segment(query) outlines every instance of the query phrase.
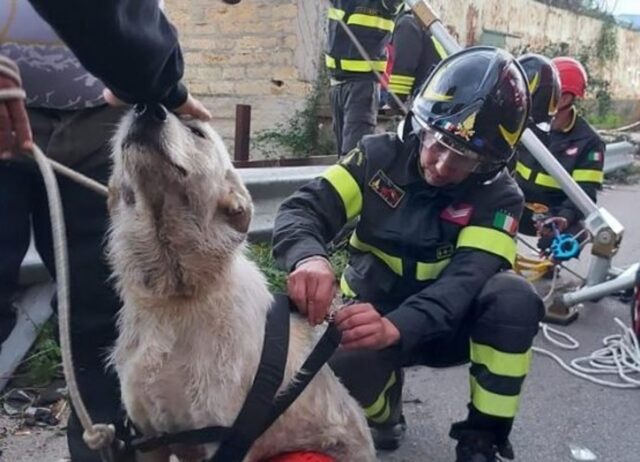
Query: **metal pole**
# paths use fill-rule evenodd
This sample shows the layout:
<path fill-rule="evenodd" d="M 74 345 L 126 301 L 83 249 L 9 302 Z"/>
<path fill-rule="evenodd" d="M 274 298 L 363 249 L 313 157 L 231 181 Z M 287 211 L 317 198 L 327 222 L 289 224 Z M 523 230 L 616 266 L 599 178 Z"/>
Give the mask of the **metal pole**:
<path fill-rule="evenodd" d="M 250 128 L 251 122 L 251 105 L 236 104 L 235 132 L 234 155 L 234 161 L 249 161 L 249 156 Z"/>
<path fill-rule="evenodd" d="M 561 299 L 564 306 L 571 306 L 589 300 L 598 299 L 615 292 L 628 289 L 634 287 L 636 275 L 640 264 L 634 264 L 626 270 L 619 276 L 614 279 L 602 283 L 595 286 L 583 288 L 578 291 L 566 293 L 562 295 Z"/>

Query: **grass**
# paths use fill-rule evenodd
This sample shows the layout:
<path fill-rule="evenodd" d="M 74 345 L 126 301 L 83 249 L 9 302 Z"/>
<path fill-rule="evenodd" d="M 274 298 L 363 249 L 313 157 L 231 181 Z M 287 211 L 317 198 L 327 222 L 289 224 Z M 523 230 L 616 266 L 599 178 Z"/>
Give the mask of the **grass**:
<path fill-rule="evenodd" d="M 21 382 L 26 382 L 25 385 L 36 388 L 45 387 L 52 382 L 52 380 L 58 376 L 61 368 L 61 354 L 59 346 L 54 335 L 54 321 L 49 320 L 41 329 L 28 357 L 21 364 L 18 374 L 23 376 Z"/>

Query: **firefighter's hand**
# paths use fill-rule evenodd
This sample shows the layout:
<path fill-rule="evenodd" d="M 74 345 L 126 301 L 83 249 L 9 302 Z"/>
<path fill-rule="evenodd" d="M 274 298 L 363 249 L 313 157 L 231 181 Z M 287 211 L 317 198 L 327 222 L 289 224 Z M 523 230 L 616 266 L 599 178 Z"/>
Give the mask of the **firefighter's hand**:
<path fill-rule="evenodd" d="M 330 263 L 328 260 L 322 257 L 315 257 L 304 261 L 288 276 L 287 283 L 288 294 L 299 310 L 302 314 L 307 316 L 308 320 L 311 325 L 317 325 L 323 322 L 330 309 L 332 301 L 336 293 L 335 275 Z"/>
<path fill-rule="evenodd" d="M 26 110 L 23 99 L 18 97 L 10 97 L 9 94 L 19 92 L 24 96 L 24 94 L 18 82 L 6 75 L 0 72 L 0 93 L 5 90 L 7 96 L 0 98 L 0 159 L 6 159 L 10 158 L 19 150 L 27 150 L 31 149 L 32 143 L 32 134 Z"/>
<path fill-rule="evenodd" d="M 180 106 L 171 111 L 181 115 L 190 116 L 194 118 L 206 121 L 211 119 L 212 115 L 200 101 L 195 98 L 190 94 L 188 94 L 187 100 Z M 108 104 L 115 107 L 125 106 L 127 104 L 118 98 L 111 90 L 105 89 L 103 92 L 103 96 Z"/>
<path fill-rule="evenodd" d="M 537 229 L 541 237 L 546 238 L 551 238 L 555 237 L 553 229 L 553 223 L 555 226 L 560 233 L 564 232 L 568 227 L 568 222 L 566 218 L 557 216 L 553 216 L 546 219 L 536 224 Z"/>
<path fill-rule="evenodd" d="M 345 349 L 349 350 L 358 349 L 370 349 L 377 350 L 385 348 L 400 342 L 400 333 L 393 323 L 386 318 L 381 316 L 372 304 L 366 303 L 356 303 L 345 307 L 339 310 L 335 314 L 335 322 L 336 326 L 342 333 L 342 341 L 341 346 Z"/>

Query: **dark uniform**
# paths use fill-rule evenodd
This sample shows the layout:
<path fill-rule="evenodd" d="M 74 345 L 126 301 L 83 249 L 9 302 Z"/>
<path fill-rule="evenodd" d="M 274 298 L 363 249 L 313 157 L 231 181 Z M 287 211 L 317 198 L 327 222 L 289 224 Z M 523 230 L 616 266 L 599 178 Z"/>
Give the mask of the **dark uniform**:
<path fill-rule="evenodd" d="M 393 52 L 393 61 L 390 71 L 389 90 L 396 94 L 402 101 L 406 101 L 421 87 L 435 67 L 447 54 L 441 43 L 420 25 L 412 13 L 408 12 L 403 14 L 397 19 L 391 40 Z"/>
<path fill-rule="evenodd" d="M 332 6 L 328 12 L 329 23 L 327 45 L 325 59 L 331 80 L 331 89 L 330 93 L 334 131 L 337 143 L 338 154 L 342 155 L 350 151 L 364 135 L 373 133 L 376 124 L 379 101 L 379 85 L 373 70 L 383 73 L 387 62 L 386 49 L 394 27 L 394 19 L 402 4 L 401 0 L 331 0 Z M 371 62 L 362 57 L 337 20 L 342 20 L 350 29 L 369 55 Z"/>
<path fill-rule="evenodd" d="M 340 283 L 344 297 L 371 303 L 397 327 L 401 335 L 400 345 L 379 351 L 360 350 L 339 354 L 332 360 L 332 367 L 364 408 L 370 423 L 382 425 L 399 421 L 400 416 L 401 367 L 418 364 L 445 366 L 471 361 L 471 389 L 470 418 L 462 427 L 491 432 L 505 442 L 517 410 L 522 383 L 529 369 L 532 341 L 543 313 L 542 303 L 528 282 L 508 271 L 517 255 L 514 237 L 523 204 L 522 194 L 509 174 L 501 173 L 492 181 L 482 184 L 472 178 L 459 186 L 439 188 L 428 185 L 419 173 L 417 151 L 406 148 L 398 136 L 387 134 L 367 137 L 341 163 L 331 167 L 320 177 L 305 186 L 282 204 L 274 227 L 274 257 L 290 272 L 301 259 L 314 255 L 327 255 L 326 245 L 348 220 L 360 217 L 350 241 L 350 259 Z"/>
<path fill-rule="evenodd" d="M 595 203 L 597 196 L 597 191 L 602 186 L 604 155 L 606 146 L 591 126 L 581 117 L 576 114 L 574 109 L 574 118 L 570 126 L 564 131 L 552 130 L 546 138 L 542 138 L 550 151 Z M 580 221 L 583 217 L 582 213 L 570 200 L 558 184 L 528 151 L 521 149 L 516 167 L 516 179 L 525 196 L 527 202 L 519 231 L 529 235 L 536 235 L 532 215 L 532 209 L 548 210 L 547 215 L 566 218 L 568 225 L 567 232 L 574 234 L 581 229 Z M 533 204 L 542 204 L 542 209 Z"/>

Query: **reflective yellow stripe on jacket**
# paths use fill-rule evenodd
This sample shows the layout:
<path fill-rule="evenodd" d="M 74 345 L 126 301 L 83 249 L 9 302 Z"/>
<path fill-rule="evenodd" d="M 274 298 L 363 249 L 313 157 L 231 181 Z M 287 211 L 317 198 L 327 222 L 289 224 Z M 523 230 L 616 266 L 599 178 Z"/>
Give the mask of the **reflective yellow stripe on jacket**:
<path fill-rule="evenodd" d="M 392 32 L 394 28 L 394 22 L 393 20 L 373 15 L 357 13 L 350 15 L 347 20 L 347 24 L 378 29 L 389 32 Z M 328 13 L 328 19 L 339 21 L 344 19 L 346 12 L 343 10 L 335 8 L 329 8 Z"/>
<path fill-rule="evenodd" d="M 573 179 L 577 182 L 592 182 L 602 184 L 604 175 L 603 171 L 597 170 L 577 169 L 572 172 Z"/>
<path fill-rule="evenodd" d="M 349 242 L 351 246 L 363 252 L 371 253 L 381 260 L 395 273 L 399 276 L 403 276 L 403 268 L 402 259 L 398 257 L 390 255 L 378 248 L 365 243 L 360 240 L 355 232 L 352 234 Z"/>
<path fill-rule="evenodd" d="M 339 68 L 345 71 L 354 72 L 370 72 L 373 70 L 380 72 L 384 72 L 386 67 L 386 60 L 381 60 L 373 61 L 346 59 L 337 60 L 329 55 L 325 55 L 326 68 L 333 69 Z"/>
<path fill-rule="evenodd" d="M 516 172 L 526 180 L 528 180 L 531 176 L 532 170 L 524 165 L 523 163 L 519 162 L 517 162 L 516 167 Z"/>
<path fill-rule="evenodd" d="M 351 174 L 341 165 L 333 165 L 323 172 L 321 176 L 327 180 L 331 184 L 342 200 L 346 214 L 346 221 L 349 221 L 359 215 L 362 208 L 362 193 L 358 184 Z"/>
<path fill-rule="evenodd" d="M 462 229 L 458 237 L 457 246 L 459 248 L 464 247 L 473 248 L 485 251 L 504 258 L 512 265 L 514 264 L 516 255 L 516 242 L 512 237 L 502 232 L 492 228 L 473 226 L 468 226 Z"/>
<path fill-rule="evenodd" d="M 389 82 L 389 89 L 393 92 L 398 95 L 409 95 L 411 92 L 416 79 L 412 76 L 403 75 L 395 74 L 391 74 Z"/>

